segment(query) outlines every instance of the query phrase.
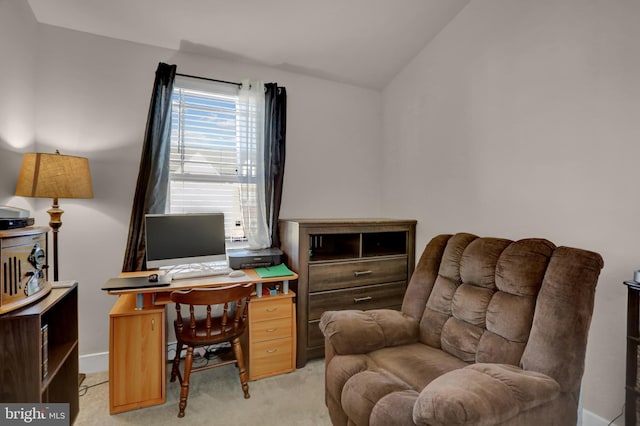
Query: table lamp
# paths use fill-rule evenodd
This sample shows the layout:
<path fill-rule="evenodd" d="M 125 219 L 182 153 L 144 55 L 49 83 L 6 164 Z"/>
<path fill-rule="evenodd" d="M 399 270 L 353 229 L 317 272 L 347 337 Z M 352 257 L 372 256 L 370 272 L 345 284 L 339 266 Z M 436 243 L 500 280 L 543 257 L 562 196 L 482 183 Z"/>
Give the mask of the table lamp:
<path fill-rule="evenodd" d="M 55 154 L 37 153 L 28 153 L 24 154 L 15 195 L 20 196 L 44 198 L 53 198 L 52 207 L 47 212 L 50 216 L 49 226 L 52 228 L 53 236 L 54 281 L 58 281 L 58 231 L 62 224 L 61 218 L 63 211 L 58 204 L 58 198 L 93 198 L 93 194 L 88 159 L 81 157 L 61 155 L 57 149 Z"/>

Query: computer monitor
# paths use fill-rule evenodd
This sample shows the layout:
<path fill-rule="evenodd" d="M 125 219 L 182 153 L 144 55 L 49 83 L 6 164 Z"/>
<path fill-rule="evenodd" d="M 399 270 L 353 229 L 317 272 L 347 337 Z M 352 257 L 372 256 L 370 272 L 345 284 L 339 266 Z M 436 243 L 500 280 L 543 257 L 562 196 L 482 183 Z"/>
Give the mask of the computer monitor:
<path fill-rule="evenodd" d="M 226 245 L 223 213 L 192 213 L 190 214 L 149 214 L 145 216 L 146 252 L 147 267 L 153 268 L 226 261 Z"/>

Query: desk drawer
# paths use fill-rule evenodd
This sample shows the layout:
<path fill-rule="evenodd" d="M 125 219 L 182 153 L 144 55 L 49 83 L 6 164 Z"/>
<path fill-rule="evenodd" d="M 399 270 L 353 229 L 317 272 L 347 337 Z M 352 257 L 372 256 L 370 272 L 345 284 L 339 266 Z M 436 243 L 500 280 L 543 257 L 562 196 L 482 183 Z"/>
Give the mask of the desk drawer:
<path fill-rule="evenodd" d="M 311 321 L 319 319 L 323 312 L 330 310 L 340 310 L 351 309 L 364 310 L 385 308 L 402 304 L 403 299 L 406 288 L 406 282 L 402 281 L 392 283 L 373 285 L 343 290 L 335 290 L 311 294 L 309 297 L 309 313 L 308 320 Z"/>
<path fill-rule="evenodd" d="M 251 323 L 251 338 L 253 342 L 257 342 L 282 338 L 291 337 L 292 331 L 292 318 L 282 318 L 268 321 L 262 321 Z"/>
<path fill-rule="evenodd" d="M 295 367 L 293 362 L 292 351 L 293 347 L 292 342 L 292 338 L 279 339 L 255 343 L 252 348 L 250 367 L 250 376 L 254 378 L 281 373 L 286 371 L 290 371 Z"/>
<path fill-rule="evenodd" d="M 331 290 L 397 281 L 402 281 L 407 279 L 407 256 L 402 256 L 397 258 L 377 260 L 367 260 L 326 264 L 315 264 L 309 265 L 309 291 L 311 292 Z"/>
<path fill-rule="evenodd" d="M 265 300 L 255 301 L 254 299 L 250 304 L 250 321 L 252 322 L 270 320 L 280 318 L 291 318 L 291 298 L 275 298 L 268 301 L 268 296 L 263 296 Z"/>

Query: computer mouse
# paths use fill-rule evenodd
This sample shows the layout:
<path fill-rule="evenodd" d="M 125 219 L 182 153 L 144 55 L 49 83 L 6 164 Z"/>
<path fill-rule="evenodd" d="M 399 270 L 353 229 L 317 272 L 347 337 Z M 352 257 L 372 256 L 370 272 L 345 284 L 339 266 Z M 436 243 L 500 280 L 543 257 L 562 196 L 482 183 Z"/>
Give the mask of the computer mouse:
<path fill-rule="evenodd" d="M 228 275 L 228 276 L 233 278 L 236 277 L 242 277 L 246 275 L 243 270 L 232 270 Z"/>
<path fill-rule="evenodd" d="M 158 282 L 158 274 L 150 274 L 148 277 L 148 281 L 151 282 Z"/>

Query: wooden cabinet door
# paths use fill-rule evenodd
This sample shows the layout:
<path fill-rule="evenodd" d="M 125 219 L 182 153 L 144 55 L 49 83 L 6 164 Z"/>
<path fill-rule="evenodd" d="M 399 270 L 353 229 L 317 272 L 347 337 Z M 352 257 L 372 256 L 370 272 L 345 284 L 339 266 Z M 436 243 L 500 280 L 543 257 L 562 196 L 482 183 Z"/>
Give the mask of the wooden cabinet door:
<path fill-rule="evenodd" d="M 164 321 L 164 308 L 135 311 L 125 315 L 111 315 L 110 373 L 110 412 L 114 413 L 141 407 L 163 403 L 165 399 L 165 378 Z"/>

